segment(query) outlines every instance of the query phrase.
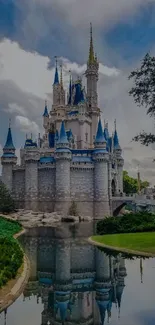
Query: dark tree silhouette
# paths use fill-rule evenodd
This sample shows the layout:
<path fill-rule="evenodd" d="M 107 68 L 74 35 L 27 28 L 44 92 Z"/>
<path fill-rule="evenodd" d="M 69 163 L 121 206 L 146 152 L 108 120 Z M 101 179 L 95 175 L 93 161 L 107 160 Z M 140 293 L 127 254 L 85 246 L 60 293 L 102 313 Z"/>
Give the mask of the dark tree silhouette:
<path fill-rule="evenodd" d="M 134 83 L 134 85 L 129 92 L 129 95 L 132 96 L 135 102 L 138 106 L 142 106 L 146 107 L 147 111 L 147 115 L 154 118 L 155 116 L 155 57 L 151 57 L 149 53 L 147 53 L 142 61 L 140 68 L 136 70 L 131 72 L 129 76 L 129 79 L 133 79 Z M 146 146 L 155 142 L 155 135 L 151 133 L 147 133 L 144 131 L 141 132 L 132 139 L 137 142 L 138 141 L 142 144 Z"/>

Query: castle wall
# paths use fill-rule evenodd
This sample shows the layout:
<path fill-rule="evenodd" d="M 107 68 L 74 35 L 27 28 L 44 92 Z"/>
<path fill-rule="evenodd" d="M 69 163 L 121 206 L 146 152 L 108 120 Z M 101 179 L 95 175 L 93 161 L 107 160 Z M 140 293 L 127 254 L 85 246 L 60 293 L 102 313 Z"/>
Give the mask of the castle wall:
<path fill-rule="evenodd" d="M 25 173 L 25 208 L 29 210 L 38 210 L 38 165 L 37 161 L 35 161 L 31 160 L 33 161 L 28 161 L 26 162 Z"/>
<path fill-rule="evenodd" d="M 86 168 L 84 164 L 83 167 L 72 167 L 71 170 L 71 201 L 76 201 L 77 207 L 77 209 L 80 214 L 89 216 L 93 217 L 94 212 L 93 209 L 94 190 L 94 186 L 93 182 L 94 178 L 94 174 L 93 165 L 92 168 Z"/>
<path fill-rule="evenodd" d="M 103 160 L 98 159 L 95 163 L 94 178 L 94 191 L 95 207 L 95 211 L 94 215 L 95 219 L 101 219 L 105 216 L 108 216 L 110 213 L 109 199 L 108 192 L 108 165 L 106 159 L 105 161 Z"/>
<path fill-rule="evenodd" d="M 38 210 L 41 211 L 50 211 L 48 212 L 54 211 L 55 195 L 55 167 L 51 168 L 52 167 L 40 167 L 38 171 Z"/>
<path fill-rule="evenodd" d="M 12 194 L 14 199 L 16 203 L 17 208 L 24 208 L 25 204 L 25 170 L 23 169 L 16 169 L 18 170 L 13 170 L 13 192 Z"/>

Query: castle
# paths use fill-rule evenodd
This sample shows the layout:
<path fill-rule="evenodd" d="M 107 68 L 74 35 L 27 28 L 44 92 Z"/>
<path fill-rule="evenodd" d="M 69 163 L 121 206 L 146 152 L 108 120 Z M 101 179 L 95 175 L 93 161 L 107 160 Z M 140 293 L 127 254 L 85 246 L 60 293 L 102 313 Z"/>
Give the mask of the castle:
<path fill-rule="evenodd" d="M 55 74 L 53 86 L 53 103 L 51 111 L 49 113 L 46 101 L 43 116 L 43 121 L 44 133 L 42 137 L 38 136 L 38 143 L 31 138 L 26 139 L 24 147 L 20 151 L 20 165 L 17 165 L 17 158 L 15 154 L 15 149 L 12 138 L 11 126 L 9 128 L 6 143 L 3 149 L 3 154 L 1 158 L 2 168 L 2 180 L 12 193 L 18 208 L 39 211 L 57 211 L 67 215 L 73 201 L 76 202 L 78 212 L 83 215 L 88 215 L 98 219 L 111 214 L 111 196 L 123 192 L 123 166 L 124 162 L 116 128 L 116 122 L 113 135 L 109 136 L 108 126 L 107 122 L 102 128 L 102 123 L 98 106 L 98 95 L 97 86 L 99 74 L 99 63 L 94 51 L 92 32 L 92 25 L 90 31 L 90 42 L 89 55 L 85 74 L 87 82 L 87 90 L 82 86 L 82 82 L 80 78 L 74 81 L 70 78 L 67 101 L 63 83 L 62 68 L 59 74 L 57 60 L 56 61 Z"/>

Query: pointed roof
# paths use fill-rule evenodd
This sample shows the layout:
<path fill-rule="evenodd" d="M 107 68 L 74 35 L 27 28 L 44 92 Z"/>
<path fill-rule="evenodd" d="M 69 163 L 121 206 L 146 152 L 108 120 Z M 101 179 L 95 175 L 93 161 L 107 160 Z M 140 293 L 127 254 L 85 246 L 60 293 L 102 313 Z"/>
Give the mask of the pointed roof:
<path fill-rule="evenodd" d="M 10 124 L 8 130 L 7 138 L 4 148 L 5 149 L 10 149 L 15 150 L 15 149 L 12 138 L 12 134 Z"/>
<path fill-rule="evenodd" d="M 93 44 L 92 29 L 92 23 L 90 23 L 90 42 L 89 53 L 88 64 L 91 64 L 95 62 L 94 48 Z"/>
<path fill-rule="evenodd" d="M 115 128 L 113 140 L 114 149 L 116 150 L 120 150 L 121 148 L 119 142 L 117 131 L 116 126 L 116 119 L 114 123 L 115 127 Z"/>
<path fill-rule="evenodd" d="M 98 127 L 96 135 L 95 143 L 106 143 L 106 142 L 103 131 L 102 126 L 101 118 L 99 118 Z"/>
<path fill-rule="evenodd" d="M 56 62 L 55 71 L 54 84 L 59 84 L 59 77 L 57 63 L 57 59 L 56 57 Z"/>
<path fill-rule="evenodd" d="M 62 122 L 60 132 L 59 143 L 64 144 L 68 144 L 67 134 L 66 133 L 65 128 L 65 124 L 63 120 Z"/>
<path fill-rule="evenodd" d="M 45 117 L 49 117 L 47 106 L 47 101 L 45 101 L 45 106 L 43 116 Z"/>

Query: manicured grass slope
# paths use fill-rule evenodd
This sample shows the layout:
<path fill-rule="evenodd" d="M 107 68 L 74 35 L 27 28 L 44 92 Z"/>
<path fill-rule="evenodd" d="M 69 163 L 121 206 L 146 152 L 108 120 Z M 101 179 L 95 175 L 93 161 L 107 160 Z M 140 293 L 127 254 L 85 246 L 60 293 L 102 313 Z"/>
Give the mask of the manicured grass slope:
<path fill-rule="evenodd" d="M 15 277 L 19 268 L 21 265 L 23 261 L 23 253 L 18 243 L 13 237 L 14 234 L 18 232 L 22 229 L 21 225 L 16 222 L 11 221 L 7 220 L 4 218 L 0 217 L 0 288 L 4 285 L 5 285 L 8 280 Z"/>
<path fill-rule="evenodd" d="M 145 252 L 155 254 L 155 232 L 146 232 L 142 233 L 138 233 L 120 234 L 115 234 L 99 236 L 93 236 L 90 238 L 98 243 L 104 244 L 108 246 L 120 248 L 124 248 L 128 250 L 132 250 L 141 252 Z"/>

